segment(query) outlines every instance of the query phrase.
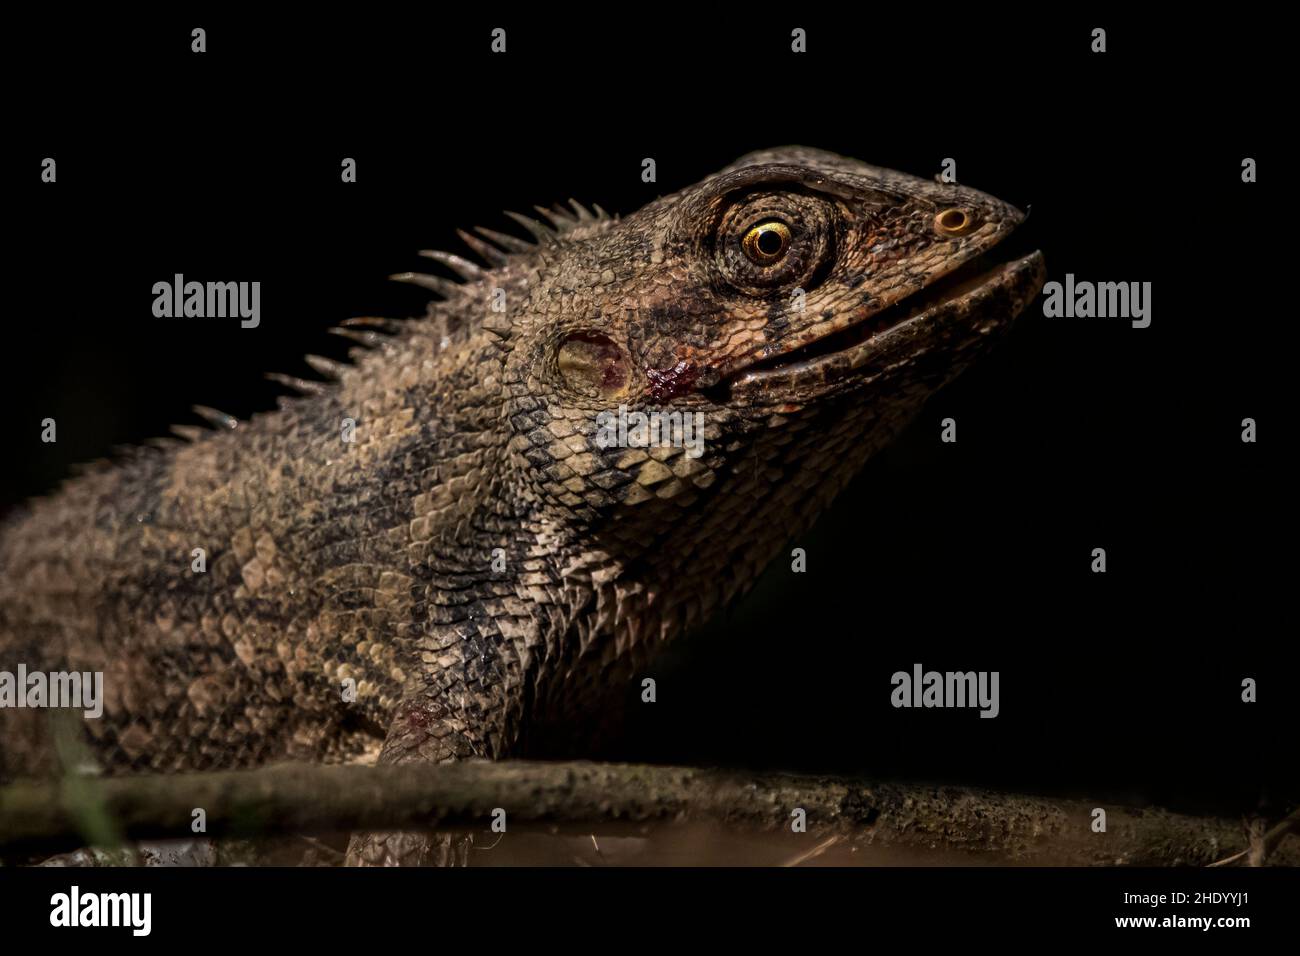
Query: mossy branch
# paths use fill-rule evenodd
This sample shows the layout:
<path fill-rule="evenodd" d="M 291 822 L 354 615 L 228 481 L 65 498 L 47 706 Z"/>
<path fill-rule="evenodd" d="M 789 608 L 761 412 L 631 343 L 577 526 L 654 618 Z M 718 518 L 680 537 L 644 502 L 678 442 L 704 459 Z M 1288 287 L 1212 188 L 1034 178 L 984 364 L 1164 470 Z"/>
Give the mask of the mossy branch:
<path fill-rule="evenodd" d="M 1093 865 L 1206 865 L 1250 848 L 1249 834 L 1239 821 L 1182 815 L 1155 808 L 1136 808 L 945 786 L 865 782 L 836 778 L 620 764 L 469 761 L 450 765 L 350 766 L 291 765 L 251 771 L 127 777 L 82 777 L 51 782 L 18 782 L 0 789 L 0 848 L 51 851 L 85 845 L 86 800 L 91 800 L 127 839 L 192 838 L 193 810 L 204 810 L 207 836 L 249 837 L 363 829 L 487 830 L 494 810 L 504 808 L 510 829 L 543 826 L 596 830 L 603 821 L 666 822 L 711 819 L 742 829 L 789 829 L 794 809 L 803 808 L 813 838 L 836 837 L 860 846 L 895 846 L 966 852 L 1022 863 Z M 1282 841 L 1282 832 L 1268 843 L 1268 863 L 1300 865 L 1300 840 Z M 1098 805 L 1107 811 L 1106 833 L 1092 832 L 1092 810 Z"/>

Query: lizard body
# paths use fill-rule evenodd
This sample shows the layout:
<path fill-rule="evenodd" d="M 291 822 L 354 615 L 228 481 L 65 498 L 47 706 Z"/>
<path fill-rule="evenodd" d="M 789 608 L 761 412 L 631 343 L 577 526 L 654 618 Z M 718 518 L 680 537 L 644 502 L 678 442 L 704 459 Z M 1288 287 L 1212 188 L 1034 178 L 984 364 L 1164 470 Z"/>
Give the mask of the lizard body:
<path fill-rule="evenodd" d="M 749 585 L 783 545 L 807 528 L 869 456 L 908 423 L 928 395 L 972 361 L 1040 289 L 1044 270 L 1038 253 L 997 266 L 980 259 L 1024 218 L 1013 207 L 973 190 L 903 175 L 816 150 L 793 147 L 752 154 L 704 181 L 619 220 L 575 205 L 547 212 L 548 225 L 520 218 L 535 242 L 488 231 L 467 240 L 488 266 L 434 253 L 466 281 L 407 276 L 442 295 L 419 320 L 356 322 L 354 364 L 315 363 L 334 383 L 294 382 L 305 393 L 264 414 L 87 473 L 8 521 L 0 541 L 0 669 L 103 671 L 104 718 L 84 722 L 96 758 L 109 771 L 232 768 L 290 759 L 449 760 L 522 754 L 551 729 L 588 726 L 606 696 L 637 674 L 656 647 L 698 624 Z M 603 447 L 598 420 L 619 410 L 702 413 L 704 445 L 696 458 L 679 445 Z M 45 726 L 33 711 L 0 710 L 0 778 L 53 769 Z M 380 839 L 353 845 L 356 862 L 401 850 Z M 207 570 L 192 571 L 194 548 L 204 549 Z M 355 681 L 356 700 L 343 700 L 345 682 Z"/>

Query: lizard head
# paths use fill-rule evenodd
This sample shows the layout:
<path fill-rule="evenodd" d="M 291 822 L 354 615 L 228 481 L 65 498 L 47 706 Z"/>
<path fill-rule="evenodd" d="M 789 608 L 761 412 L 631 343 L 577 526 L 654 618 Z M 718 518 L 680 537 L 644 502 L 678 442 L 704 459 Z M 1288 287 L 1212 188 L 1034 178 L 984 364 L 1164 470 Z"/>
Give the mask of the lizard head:
<path fill-rule="evenodd" d="M 799 426 L 820 420 L 826 449 L 853 435 L 875 445 L 919 408 L 925 397 L 964 367 L 1039 292 L 1044 276 L 1040 253 L 994 261 L 994 251 L 1025 217 L 1016 208 L 974 189 L 917 178 L 817 150 L 792 147 L 754 153 L 694 186 L 657 200 L 622 220 L 552 217 L 560 231 L 521 266 L 505 340 L 503 380 L 516 449 L 531 471 L 533 488 L 550 502 L 584 519 L 656 500 L 688 505 L 714 490 L 766 441 L 787 442 Z M 800 468 L 785 452 L 781 469 Z"/>

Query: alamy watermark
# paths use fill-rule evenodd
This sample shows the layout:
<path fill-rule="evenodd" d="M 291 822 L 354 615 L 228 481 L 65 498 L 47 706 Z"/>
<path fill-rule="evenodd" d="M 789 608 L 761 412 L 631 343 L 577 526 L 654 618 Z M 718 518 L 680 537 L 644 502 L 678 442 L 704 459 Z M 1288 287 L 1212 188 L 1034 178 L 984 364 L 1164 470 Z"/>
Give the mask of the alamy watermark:
<path fill-rule="evenodd" d="M 0 671 L 0 708 L 80 708 L 87 719 L 99 719 L 103 712 L 103 672 L 54 672 L 28 671 L 25 664 L 20 663 L 16 672 Z"/>
<path fill-rule="evenodd" d="M 260 282 L 185 282 L 183 274 L 175 274 L 172 282 L 161 281 L 154 284 L 152 290 L 154 295 L 153 314 L 159 318 L 213 318 L 240 317 L 242 328 L 256 328 L 260 323 Z"/>
<path fill-rule="evenodd" d="M 896 708 L 972 708 L 979 707 L 981 718 L 995 718 L 1000 713 L 999 696 L 999 672 L 951 672 L 923 671 L 922 664 L 916 663 L 911 673 L 900 671 L 893 674 L 891 680 L 894 689 L 891 694 L 891 705 Z"/>
<path fill-rule="evenodd" d="M 643 412 L 629 410 L 626 404 L 620 404 L 617 412 L 603 411 L 596 415 L 597 432 L 595 438 L 597 446 L 603 449 L 614 447 L 626 448 L 671 447 L 683 448 L 686 458 L 697 458 L 702 455 L 704 443 L 704 412 L 661 411 Z"/>
<path fill-rule="evenodd" d="M 1067 273 L 1064 283 L 1053 281 L 1046 283 L 1044 289 L 1043 315 L 1049 318 L 1129 318 L 1133 328 L 1148 328 L 1151 323 L 1151 282 L 1096 282 L 1076 279 L 1073 273 Z"/>

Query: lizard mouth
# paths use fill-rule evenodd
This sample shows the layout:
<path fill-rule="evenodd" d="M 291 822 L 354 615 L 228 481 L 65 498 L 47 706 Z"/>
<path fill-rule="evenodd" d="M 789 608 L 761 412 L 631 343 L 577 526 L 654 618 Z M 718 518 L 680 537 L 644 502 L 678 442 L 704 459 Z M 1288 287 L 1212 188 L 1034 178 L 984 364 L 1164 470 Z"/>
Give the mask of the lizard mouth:
<path fill-rule="evenodd" d="M 1045 277 L 1043 256 L 1036 250 L 1008 261 L 1003 249 L 1000 261 L 989 251 L 958 267 L 926 287 L 876 313 L 797 348 L 760 360 L 736 371 L 726 382 L 734 390 L 783 391 L 787 388 L 828 383 L 876 362 L 872 361 L 904 340 L 917 344 L 933 326 L 959 324 L 984 334 L 1009 324 L 1039 290 Z"/>

